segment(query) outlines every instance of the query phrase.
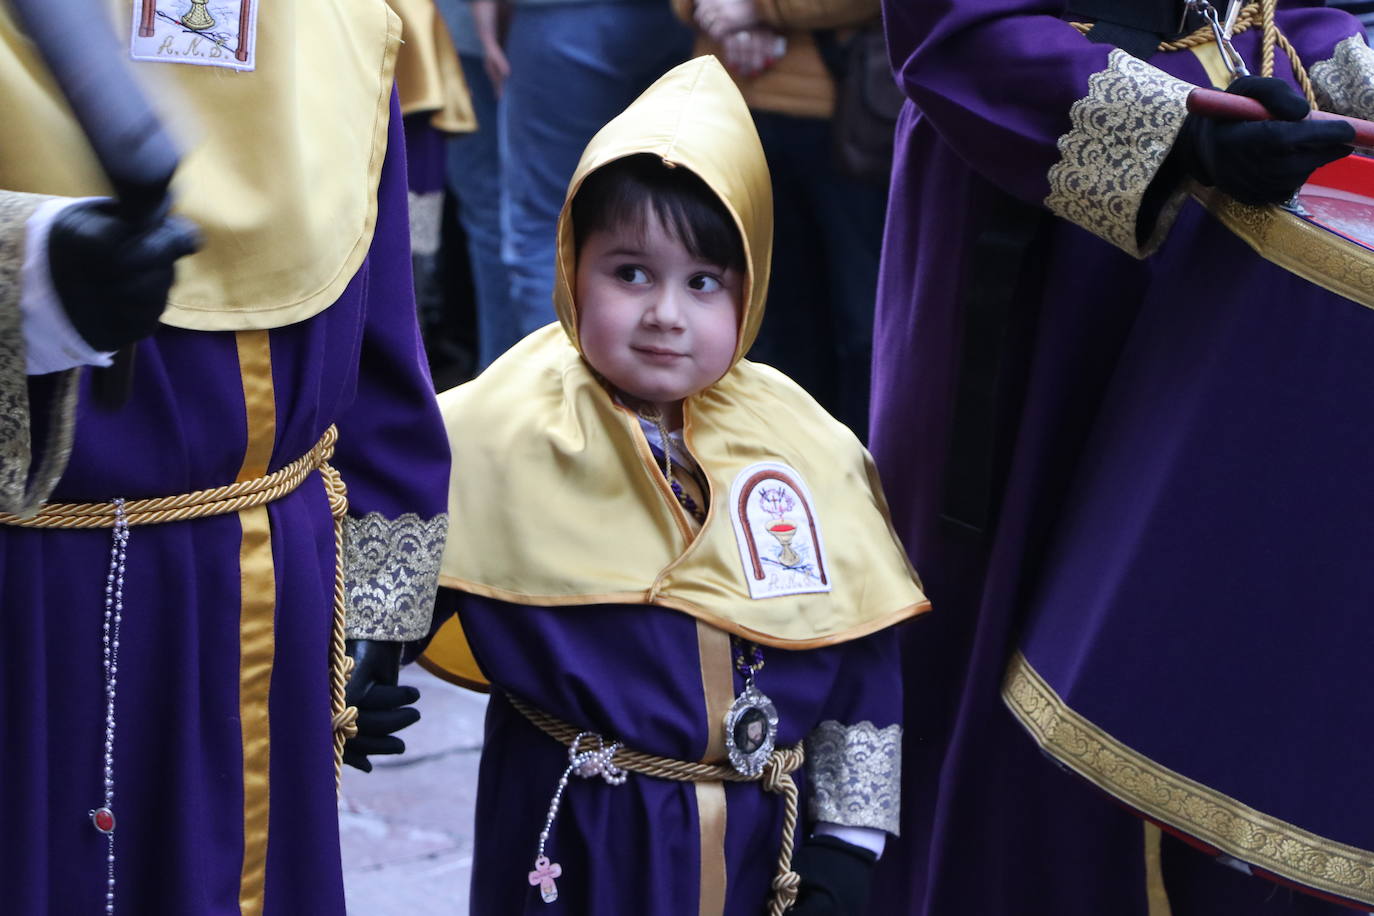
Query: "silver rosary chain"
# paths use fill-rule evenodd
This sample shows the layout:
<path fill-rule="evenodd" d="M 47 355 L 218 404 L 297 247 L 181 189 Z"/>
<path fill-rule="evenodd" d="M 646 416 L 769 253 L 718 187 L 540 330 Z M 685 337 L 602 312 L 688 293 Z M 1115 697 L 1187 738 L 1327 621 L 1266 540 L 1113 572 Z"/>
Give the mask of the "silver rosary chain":
<path fill-rule="evenodd" d="M 123 593 L 129 532 L 124 498 L 113 500 L 115 515 L 109 566 L 105 586 L 102 640 L 105 695 L 105 713 L 103 755 L 103 807 L 88 812 L 96 828 L 107 837 L 107 877 L 104 909 L 107 915 L 115 913 L 115 845 L 113 805 L 115 793 L 114 769 L 115 707 L 118 679 L 118 659 L 123 606 Z"/>
<path fill-rule="evenodd" d="M 611 761 L 622 746 L 618 741 L 607 746 L 601 737 L 590 732 L 583 732 L 576 736 L 569 750 L 569 764 L 562 773 L 548 810 L 543 828 L 540 832 L 536 860 L 545 857 L 545 848 L 570 778 L 574 773 L 588 779 L 600 775 L 608 785 L 617 786 L 626 782 L 626 773 Z M 596 738 L 599 746 L 594 749 L 580 750 L 580 744 L 584 738 Z"/>

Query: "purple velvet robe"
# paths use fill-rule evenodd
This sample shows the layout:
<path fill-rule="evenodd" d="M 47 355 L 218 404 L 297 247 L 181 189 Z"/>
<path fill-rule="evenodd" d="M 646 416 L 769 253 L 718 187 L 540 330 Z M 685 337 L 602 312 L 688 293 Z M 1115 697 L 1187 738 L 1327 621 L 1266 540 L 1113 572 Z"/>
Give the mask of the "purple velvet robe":
<path fill-rule="evenodd" d="M 1143 261 L 1046 212 L 1025 271 L 1011 285 L 1013 313 L 1021 323 L 1007 352 L 998 433 L 1007 444 L 1000 513 L 983 536 L 942 521 L 970 260 L 994 188 L 1033 206 L 1045 201 L 1074 103 L 1090 94 L 1090 77 L 1107 70 L 1112 47 L 1088 42 L 1058 19 L 1062 5 L 1038 0 L 895 0 L 883 3 L 894 70 L 909 99 L 900 119 L 875 330 L 872 445 L 897 526 L 937 611 L 906 630 L 903 646 L 906 723 L 903 838 L 881 861 L 873 914 L 1028 914 L 1146 916 L 1146 865 L 1141 821 L 1042 754 L 999 696 L 1007 666 L 1018 649 L 1071 707 L 1146 756 L 1293 824 L 1365 849 L 1374 848 L 1374 812 L 1361 783 L 1373 760 L 1345 708 L 1364 709 L 1364 653 L 1371 640 L 1369 556 L 1374 502 L 1365 460 L 1374 441 L 1368 349 L 1374 342 L 1374 314 L 1264 261 L 1191 202 L 1184 207 L 1158 253 Z M 1321 913 L 1345 910 L 1224 868 L 1165 837 L 1162 875 L 1175 914 Z M 1360 29 L 1344 13 L 1305 8 L 1280 13 L 1280 23 L 1311 67 Z M 1194 54 L 1157 54 L 1148 63 L 1192 84 L 1210 84 Z M 1258 29 L 1236 43 L 1258 72 Z M 1277 75 L 1292 81 L 1281 53 Z"/>
<path fill-rule="evenodd" d="M 269 506 L 272 578 L 239 565 L 244 528 L 236 514 L 186 522 L 132 527 L 128 546 L 115 718 L 116 912 L 124 914 L 343 914 L 344 902 L 338 840 L 328 664 L 335 572 L 334 528 L 319 473 Z M 269 450 L 274 471 L 308 451 L 332 423 L 340 429 L 334 464 L 349 487 L 350 517 L 438 516 L 444 511 L 449 452 L 419 342 L 411 288 L 402 131 L 393 99 L 388 156 L 380 178 L 378 222 L 369 255 L 337 302 L 313 319 L 269 331 L 275 427 L 249 430 L 236 335 L 164 328 L 139 346 L 131 400 L 117 412 L 102 411 L 82 395 L 70 467 L 53 496 L 54 501 L 105 501 L 177 494 L 234 482 L 252 441 Z M 88 811 L 102 804 L 101 762 L 105 703 L 101 656 L 103 593 L 111 546 L 110 531 L 43 531 L 0 526 L 0 613 L 7 660 L 0 669 L 0 715 L 7 731 L 0 780 L 6 788 L 9 821 L 0 850 L 7 913 L 94 913 L 102 909 L 106 887 L 106 840 L 93 829 Z M 274 611 L 256 627 L 255 646 L 241 645 L 241 594 L 275 580 Z M 267 733 L 244 734 L 241 721 L 240 690 L 268 691 Z M 261 661 L 265 639 L 267 663 L 240 674 L 240 658 Z M 253 766 L 245 764 L 246 744 L 253 744 Z"/>
<path fill-rule="evenodd" d="M 695 620 L 687 615 L 656 607 L 614 605 L 556 608 L 517 606 L 441 590 L 445 601 L 460 604 L 463 626 L 477 659 L 495 686 L 488 710 L 478 792 L 471 911 L 486 916 L 653 913 L 657 916 L 694 916 L 699 912 L 701 855 L 694 786 L 632 774 L 622 786 L 572 777 L 545 851 L 562 868 L 556 904 L 546 905 L 528 880 L 548 806 L 568 758 L 567 749 L 535 727 L 504 698 L 508 692 L 553 715 L 634 749 L 681 760 L 701 760 L 713 726 L 706 714 Z M 882 729 L 900 721 L 901 703 L 895 628 L 837 646 L 803 652 L 764 648 L 765 664 L 755 682 L 779 710 L 779 747 L 801 742 L 824 720 L 849 725 L 867 721 Z M 726 916 L 762 916 L 776 869 L 783 812 L 781 796 L 763 792 L 758 783 L 726 783 Z M 808 832 L 806 771 L 793 773 L 801 792 L 799 844 Z M 738 671 L 734 674 L 736 694 L 745 686 Z"/>

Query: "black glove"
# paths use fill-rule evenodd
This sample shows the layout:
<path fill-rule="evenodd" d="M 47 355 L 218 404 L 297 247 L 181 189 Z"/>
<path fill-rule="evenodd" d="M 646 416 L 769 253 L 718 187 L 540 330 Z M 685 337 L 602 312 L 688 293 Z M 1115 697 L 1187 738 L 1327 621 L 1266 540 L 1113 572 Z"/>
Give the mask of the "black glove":
<path fill-rule="evenodd" d="M 799 874 L 801 881 L 797 903 L 787 912 L 792 916 L 861 916 L 865 912 L 872 874 L 878 856 L 871 851 L 851 844 L 832 836 L 818 835 L 807 840 L 793 856 L 792 868 Z"/>
<path fill-rule="evenodd" d="M 1244 77 L 1235 80 L 1226 91 L 1259 100 L 1277 121 L 1227 121 L 1189 114 L 1173 150 L 1178 166 L 1205 185 L 1214 186 L 1245 204 L 1280 203 L 1290 199 L 1316 168 L 1350 154 L 1355 134 L 1352 125 L 1339 121 L 1303 121 L 1311 109 L 1305 99 L 1283 81 L 1274 78 Z"/>
<path fill-rule="evenodd" d="M 50 271 L 56 292 L 75 330 L 96 351 L 115 351 L 153 333 L 164 308 L 174 277 L 173 262 L 195 251 L 200 245 L 199 233 L 191 222 L 162 212 L 135 223 L 128 220 L 114 200 L 69 205 L 57 215 L 50 229 L 48 242 Z"/>
<path fill-rule="evenodd" d="M 393 733 L 412 725 L 420 719 L 420 711 L 413 706 L 421 695 L 417 688 L 397 685 L 403 643 L 378 640 L 351 640 L 347 642 L 347 654 L 354 659 L 354 669 L 346 687 L 345 698 L 346 705 L 358 707 L 357 735 L 344 744 L 343 762 L 369 773 L 373 767 L 368 755 L 404 753 L 405 743 Z"/>

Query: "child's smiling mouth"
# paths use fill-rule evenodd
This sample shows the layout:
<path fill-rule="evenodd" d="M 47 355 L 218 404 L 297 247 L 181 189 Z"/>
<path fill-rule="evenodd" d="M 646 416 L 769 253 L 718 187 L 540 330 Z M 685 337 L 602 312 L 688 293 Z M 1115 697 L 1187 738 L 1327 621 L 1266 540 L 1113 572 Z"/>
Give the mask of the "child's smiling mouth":
<path fill-rule="evenodd" d="M 630 348 L 648 362 L 669 364 L 685 358 L 687 354 L 666 348 L 653 346 L 639 345 Z"/>

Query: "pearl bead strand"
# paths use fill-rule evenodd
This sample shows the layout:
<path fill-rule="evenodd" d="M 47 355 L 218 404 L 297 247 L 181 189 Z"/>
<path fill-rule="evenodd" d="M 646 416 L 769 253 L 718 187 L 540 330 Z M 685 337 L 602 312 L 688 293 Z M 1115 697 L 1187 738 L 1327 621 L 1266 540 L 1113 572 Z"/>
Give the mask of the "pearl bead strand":
<path fill-rule="evenodd" d="M 103 669 L 106 702 L 103 753 L 103 806 L 89 812 L 94 828 L 107 837 L 107 875 L 104 912 L 110 916 L 115 913 L 115 819 L 112 808 L 115 792 L 114 772 L 115 712 L 118 677 L 118 657 L 123 606 L 123 595 L 129 528 L 124 510 L 125 502 L 122 498 L 114 500 L 115 522 L 113 530 L 110 565 L 105 584 L 103 629 L 102 633 Z"/>

